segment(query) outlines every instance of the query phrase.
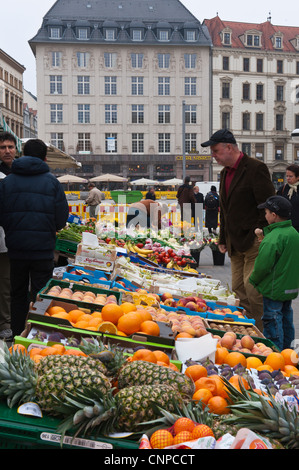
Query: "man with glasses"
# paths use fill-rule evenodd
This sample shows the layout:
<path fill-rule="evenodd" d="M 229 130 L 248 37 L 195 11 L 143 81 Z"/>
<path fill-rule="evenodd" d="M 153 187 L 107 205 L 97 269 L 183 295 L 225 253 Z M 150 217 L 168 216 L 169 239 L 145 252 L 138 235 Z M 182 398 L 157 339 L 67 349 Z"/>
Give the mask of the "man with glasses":
<path fill-rule="evenodd" d="M 258 251 L 259 243 L 254 232 L 256 228 L 262 228 L 267 225 L 263 211 L 259 210 L 257 206 L 262 203 L 269 197 L 275 194 L 275 190 L 270 178 L 269 170 L 265 164 L 241 152 L 234 136 L 228 129 L 222 129 L 213 134 L 208 142 L 201 143 L 203 147 L 211 146 L 211 154 L 218 164 L 224 167 L 220 174 L 220 229 L 219 248 L 222 253 L 227 252 L 231 260 L 232 284 L 232 289 L 240 300 L 240 306 L 246 310 L 247 316 L 255 319 L 257 327 L 262 331 L 263 327 L 262 319 L 263 311 L 263 298 L 250 283 L 249 280 Z"/>

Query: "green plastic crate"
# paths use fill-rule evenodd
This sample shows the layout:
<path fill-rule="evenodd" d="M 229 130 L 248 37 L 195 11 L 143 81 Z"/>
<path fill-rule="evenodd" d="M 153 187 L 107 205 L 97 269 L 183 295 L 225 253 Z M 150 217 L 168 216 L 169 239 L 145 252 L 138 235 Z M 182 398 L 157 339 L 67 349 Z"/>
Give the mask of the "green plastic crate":
<path fill-rule="evenodd" d="M 136 202 L 137 202 L 143 199 L 143 195 L 141 191 L 110 191 L 111 197 L 115 202 L 117 204 L 121 202 L 125 202 L 126 204 L 130 204 Z M 125 198 L 125 200 L 121 201 L 119 201 L 120 196 L 121 198 Z"/>
<path fill-rule="evenodd" d="M 55 249 L 57 251 L 58 251 L 69 254 L 76 254 L 77 250 L 78 243 L 74 242 L 75 241 L 70 241 L 62 239 L 56 238 Z"/>

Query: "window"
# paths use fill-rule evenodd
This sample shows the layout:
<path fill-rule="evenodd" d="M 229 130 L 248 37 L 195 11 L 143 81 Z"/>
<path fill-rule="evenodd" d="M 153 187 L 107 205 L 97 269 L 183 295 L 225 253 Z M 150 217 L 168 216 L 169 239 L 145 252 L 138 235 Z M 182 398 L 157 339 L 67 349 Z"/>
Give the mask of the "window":
<path fill-rule="evenodd" d="M 168 77 L 158 77 L 158 95 L 162 96 L 163 95 L 170 95 L 170 78 Z"/>
<path fill-rule="evenodd" d="M 105 82 L 105 95 L 116 95 L 117 93 L 117 77 L 111 76 L 106 76 L 105 79 L 104 84 Z"/>
<path fill-rule="evenodd" d="M 231 45 L 231 33 L 229 32 L 225 32 L 223 35 L 223 44 L 226 45 Z"/>
<path fill-rule="evenodd" d="M 196 151 L 197 145 L 197 134 L 195 133 L 186 133 L 185 136 L 185 152 L 187 153 L 191 153 L 192 151 Z"/>
<path fill-rule="evenodd" d="M 85 152 L 89 153 L 91 152 L 91 148 L 90 133 L 78 133 L 78 138 L 77 151 L 80 153 L 85 153 Z"/>
<path fill-rule="evenodd" d="M 82 68 L 88 67 L 89 63 L 90 55 L 88 52 L 77 52 L 77 66 L 80 67 L 84 67 Z"/>
<path fill-rule="evenodd" d="M 253 36 L 250 34 L 248 34 L 247 37 L 247 46 L 253 46 Z"/>
<path fill-rule="evenodd" d="M 296 64 L 296 75 L 299 75 L 299 61 L 297 61 Z"/>
<path fill-rule="evenodd" d="M 51 133 L 51 138 L 50 136 L 51 144 L 53 145 L 57 148 L 63 151 L 64 149 L 63 137 L 63 133 Z"/>
<path fill-rule="evenodd" d="M 259 131 L 263 131 L 264 129 L 264 117 L 263 113 L 257 113 L 256 116 L 256 130 Z"/>
<path fill-rule="evenodd" d="M 242 143 L 242 152 L 249 156 L 251 156 L 251 144 L 249 143 Z"/>
<path fill-rule="evenodd" d="M 137 105 L 135 104 L 131 106 L 132 112 L 132 123 L 144 123 L 144 105 Z"/>
<path fill-rule="evenodd" d="M 105 133 L 105 152 L 116 153 L 117 153 L 117 134 L 115 133 Z"/>
<path fill-rule="evenodd" d="M 158 34 L 158 37 L 160 41 L 168 41 L 169 39 L 169 31 L 167 30 L 160 30 Z"/>
<path fill-rule="evenodd" d="M 260 160 L 263 161 L 264 159 L 264 144 L 256 144 L 255 147 L 255 157 Z"/>
<path fill-rule="evenodd" d="M 295 91 L 295 103 L 298 104 L 299 102 L 299 85 L 297 85 Z"/>
<path fill-rule="evenodd" d="M 78 39 L 83 40 L 89 39 L 88 38 L 88 28 L 78 28 L 77 33 L 77 35 Z"/>
<path fill-rule="evenodd" d="M 242 129 L 245 130 L 250 130 L 250 113 L 246 112 L 242 114 Z"/>
<path fill-rule="evenodd" d="M 282 48 L 282 38 L 280 37 L 276 37 L 275 40 L 275 48 L 280 49 Z"/>
<path fill-rule="evenodd" d="M 260 45 L 260 36 L 258 35 L 254 35 L 254 45 L 255 47 L 259 47 Z"/>
<path fill-rule="evenodd" d="M 283 72 L 283 60 L 277 60 L 277 73 L 282 74 Z"/>
<path fill-rule="evenodd" d="M 192 42 L 196 40 L 196 34 L 195 30 L 187 30 L 186 33 L 186 40 L 190 42 Z"/>
<path fill-rule="evenodd" d="M 50 75 L 50 94 L 62 94 L 62 76 L 60 75 Z"/>
<path fill-rule="evenodd" d="M 185 66 L 186 69 L 195 68 L 196 66 L 196 61 L 197 55 L 195 54 L 184 54 L 184 58 Z"/>
<path fill-rule="evenodd" d="M 230 99 L 230 83 L 228 82 L 223 82 L 222 85 L 222 98 L 225 99 Z"/>
<path fill-rule="evenodd" d="M 276 117 L 276 130 L 279 131 L 283 131 L 283 124 L 284 118 L 283 114 L 277 114 Z"/>
<path fill-rule="evenodd" d="M 284 99 L 284 86 L 282 85 L 277 85 L 276 88 L 276 100 L 279 101 L 283 101 Z"/>
<path fill-rule="evenodd" d="M 143 77 L 131 77 L 131 89 L 132 95 L 143 95 Z"/>
<path fill-rule="evenodd" d="M 116 38 L 116 33 L 115 29 L 106 29 L 105 34 L 105 39 L 107 40 L 114 41 Z"/>
<path fill-rule="evenodd" d="M 243 83 L 243 100 L 250 100 L 250 84 L 248 83 Z"/>
<path fill-rule="evenodd" d="M 90 93 L 90 77 L 88 76 L 78 76 L 77 79 L 77 93 L 80 95 L 89 95 Z"/>
<path fill-rule="evenodd" d="M 83 124 L 90 123 L 90 105 L 88 104 L 78 104 L 78 123 Z"/>
<path fill-rule="evenodd" d="M 158 105 L 158 123 L 164 124 L 169 123 L 170 123 L 170 105 Z"/>
<path fill-rule="evenodd" d="M 62 123 L 63 121 L 63 105 L 61 104 L 50 104 L 50 119 L 51 123 Z"/>
<path fill-rule="evenodd" d="M 197 120 L 197 106 L 195 105 L 185 105 L 185 123 L 188 124 L 196 124 Z"/>
<path fill-rule="evenodd" d="M 144 54 L 142 53 L 131 53 L 131 64 L 132 68 L 142 68 L 143 66 L 143 62 Z"/>
<path fill-rule="evenodd" d="M 170 153 L 170 133 L 159 133 L 158 136 L 158 152 L 161 153 Z"/>
<path fill-rule="evenodd" d="M 170 60 L 170 54 L 163 54 L 159 53 L 158 56 L 158 67 L 161 68 L 169 68 Z"/>
<path fill-rule="evenodd" d="M 61 37 L 61 28 L 59 27 L 51 27 L 50 30 L 50 39 L 60 39 Z"/>
<path fill-rule="evenodd" d="M 264 99 L 264 85 L 262 84 L 257 84 L 256 89 L 256 100 L 259 101 L 263 101 Z"/>
<path fill-rule="evenodd" d="M 222 115 L 222 127 L 223 129 L 227 128 L 225 129 L 230 129 L 230 112 L 223 112 Z"/>
<path fill-rule="evenodd" d="M 228 56 L 224 56 L 223 59 L 223 70 L 229 70 L 229 58 Z"/>
<path fill-rule="evenodd" d="M 275 148 L 275 160 L 283 160 L 284 156 L 284 149 L 282 145 L 276 145 Z"/>
<path fill-rule="evenodd" d="M 132 153 L 144 153 L 144 134 L 142 133 L 133 133 L 132 136 Z"/>
<path fill-rule="evenodd" d="M 110 105 L 112 104 L 105 104 L 105 123 L 108 124 L 113 124 L 117 123 L 117 106 L 116 104 Z"/>
<path fill-rule="evenodd" d="M 134 29 L 132 32 L 132 37 L 133 41 L 141 41 L 142 39 L 142 30 L 140 29 Z"/>
<path fill-rule="evenodd" d="M 117 63 L 117 53 L 104 53 L 104 61 L 105 67 L 109 68 L 116 67 Z"/>
<path fill-rule="evenodd" d="M 60 67 L 62 62 L 62 53 L 60 52 L 54 51 L 56 52 L 52 52 L 52 67 Z"/>
<path fill-rule="evenodd" d="M 243 58 L 243 71 L 245 72 L 249 72 L 250 70 L 250 59 L 248 58 Z"/>
<path fill-rule="evenodd" d="M 295 129 L 299 129 L 299 114 L 296 114 L 295 117 Z"/>
<path fill-rule="evenodd" d="M 185 95 L 191 96 L 195 96 L 196 94 L 196 77 L 185 77 Z"/>
<path fill-rule="evenodd" d="M 257 59 L 257 71 L 258 73 L 262 73 L 263 71 L 263 59 Z"/>

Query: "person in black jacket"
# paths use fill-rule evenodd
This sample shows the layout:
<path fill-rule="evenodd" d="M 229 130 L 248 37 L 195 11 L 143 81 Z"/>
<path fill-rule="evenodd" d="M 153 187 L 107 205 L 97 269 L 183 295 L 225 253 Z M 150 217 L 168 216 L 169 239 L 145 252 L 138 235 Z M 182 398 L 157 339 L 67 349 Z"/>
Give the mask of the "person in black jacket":
<path fill-rule="evenodd" d="M 0 135 L 0 172 L 6 175 L 10 174 L 11 170 L 12 162 L 14 161 L 16 154 L 16 143 L 17 145 L 16 139 L 13 135 L 8 132 L 2 132 Z"/>
<path fill-rule="evenodd" d="M 204 198 L 203 194 L 199 191 L 199 187 L 198 186 L 194 186 L 193 191 L 194 189 L 194 196 L 196 201 L 192 206 L 192 216 L 194 219 L 195 230 L 200 230 L 202 226 L 202 224 L 200 224 L 200 218 L 202 222 L 202 211 L 204 202 Z"/>
<path fill-rule="evenodd" d="M 218 216 L 220 203 L 219 200 L 219 196 L 217 192 L 216 186 L 212 185 L 210 190 L 207 194 L 205 198 L 205 224 L 208 229 L 209 233 L 210 234 L 211 234 L 216 231 L 216 230 L 218 226 Z"/>
<path fill-rule="evenodd" d="M 277 194 L 284 197 L 289 200 L 292 206 L 292 210 L 291 219 L 293 227 L 299 232 L 299 165 L 293 164 L 288 166 L 286 170 L 286 175 L 287 183 L 278 189 Z"/>
<path fill-rule="evenodd" d="M 192 212 L 192 205 L 196 202 L 194 194 L 193 186 L 189 176 L 185 176 L 184 184 L 179 187 L 177 192 L 176 197 L 180 206 L 181 212 L 181 221 L 191 222 Z"/>
<path fill-rule="evenodd" d="M 151 187 L 146 194 L 145 199 L 149 199 L 155 201 L 156 199 L 155 191 L 153 187 Z"/>
<path fill-rule="evenodd" d="M 56 232 L 64 227 L 67 221 L 69 214 L 68 204 L 62 186 L 56 177 L 52 175 L 46 162 L 47 147 L 45 143 L 38 139 L 31 139 L 26 142 L 23 151 L 24 155 L 13 162 L 10 175 L 0 181 L 0 224 L 4 228 L 6 244 L 10 261 L 11 274 L 11 328 L 13 332 L 13 336 L 18 335 L 23 331 L 29 308 L 30 301 L 35 301 L 37 293 L 45 286 L 52 276 L 54 265 L 54 253 L 56 237 Z"/>

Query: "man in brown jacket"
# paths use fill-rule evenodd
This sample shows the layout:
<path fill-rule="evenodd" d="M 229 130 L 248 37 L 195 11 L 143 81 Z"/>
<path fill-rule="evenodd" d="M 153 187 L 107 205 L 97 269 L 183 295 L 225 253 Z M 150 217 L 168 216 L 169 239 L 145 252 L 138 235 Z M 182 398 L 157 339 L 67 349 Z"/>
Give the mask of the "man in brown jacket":
<path fill-rule="evenodd" d="M 103 198 L 102 192 L 98 189 L 96 187 L 94 183 L 91 182 L 88 184 L 89 194 L 85 202 L 88 205 L 89 209 L 89 214 L 90 218 L 96 218 L 96 210 L 98 206 L 101 202 Z"/>
<path fill-rule="evenodd" d="M 254 266 L 255 259 L 258 253 L 258 242 L 254 232 L 255 228 L 261 228 L 267 225 L 263 212 L 256 207 L 275 193 L 267 166 L 263 163 L 242 153 L 239 149 L 233 134 L 225 128 L 213 134 L 209 141 L 202 143 L 203 147 L 210 146 L 212 156 L 218 164 L 224 167 L 220 175 L 220 231 L 219 248 L 222 253 L 227 252 L 231 259 L 232 281 L 232 289 L 240 300 L 240 305 L 247 311 L 247 316 L 255 319 L 257 327 L 262 330 L 263 326 L 261 319 L 263 314 L 263 304 L 262 297 L 248 281 Z"/>

